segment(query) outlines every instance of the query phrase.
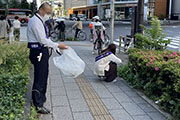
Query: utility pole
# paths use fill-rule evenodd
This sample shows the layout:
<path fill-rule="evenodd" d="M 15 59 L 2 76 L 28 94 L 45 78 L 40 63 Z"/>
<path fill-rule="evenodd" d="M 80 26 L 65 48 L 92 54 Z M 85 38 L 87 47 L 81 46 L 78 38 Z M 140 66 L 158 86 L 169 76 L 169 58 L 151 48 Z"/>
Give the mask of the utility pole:
<path fill-rule="evenodd" d="M 138 2 L 137 11 L 135 7 L 134 9 L 135 11 L 135 15 L 134 19 L 135 23 L 134 24 L 134 30 L 135 28 L 134 33 L 133 35 L 135 35 L 137 33 L 143 33 L 143 30 L 140 25 L 143 25 L 144 21 L 144 0 L 138 0 Z M 141 40 L 136 39 L 138 40 L 134 39 L 135 48 L 137 45 L 138 47 L 138 42 Z"/>
<path fill-rule="evenodd" d="M 114 39 L 114 0 L 111 0 L 111 43 L 113 43 Z"/>
<path fill-rule="evenodd" d="M 138 0 L 137 14 L 137 22 L 136 20 L 137 24 L 137 25 L 136 29 L 137 28 L 136 32 L 139 33 L 143 33 L 143 29 L 139 26 L 144 23 L 144 0 Z"/>
<path fill-rule="evenodd" d="M 169 3 L 169 17 L 167 18 L 171 19 L 171 15 L 172 7 L 172 0 L 170 0 Z"/>

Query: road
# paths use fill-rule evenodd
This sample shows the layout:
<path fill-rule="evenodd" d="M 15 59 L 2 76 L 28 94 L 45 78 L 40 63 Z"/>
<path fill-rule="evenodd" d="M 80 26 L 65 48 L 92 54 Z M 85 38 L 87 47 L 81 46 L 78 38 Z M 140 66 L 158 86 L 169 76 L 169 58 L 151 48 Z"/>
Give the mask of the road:
<path fill-rule="evenodd" d="M 167 38 L 172 39 L 171 42 L 171 44 L 169 46 L 170 50 L 172 47 L 172 50 L 176 50 L 177 51 L 179 46 L 180 36 L 180 26 L 172 25 L 174 26 L 169 25 L 167 26 L 162 26 L 163 29 L 163 33 L 166 33 L 167 37 Z M 131 26 L 130 24 L 126 22 L 127 23 L 115 23 L 114 34 L 114 39 L 118 39 L 121 34 L 123 36 L 130 35 L 131 30 Z M 21 41 L 26 41 L 26 32 L 27 26 L 23 26 L 22 28 L 21 26 Z M 86 33 L 88 37 L 90 33 L 89 27 L 88 27 L 90 22 L 88 21 L 84 22 L 83 23 L 83 29 Z M 67 30 L 70 29 L 75 22 L 73 21 L 67 21 L 66 23 L 65 21 L 66 27 Z M 110 27 L 108 22 L 103 22 L 103 23 L 106 28 L 106 32 L 110 37 Z M 148 26 L 146 27 L 151 27 L 149 26 Z"/>

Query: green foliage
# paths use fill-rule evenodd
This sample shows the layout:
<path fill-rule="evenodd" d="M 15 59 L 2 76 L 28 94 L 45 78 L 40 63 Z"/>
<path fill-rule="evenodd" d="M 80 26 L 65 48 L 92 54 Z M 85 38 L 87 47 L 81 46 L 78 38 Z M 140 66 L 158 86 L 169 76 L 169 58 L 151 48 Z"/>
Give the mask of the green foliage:
<path fill-rule="evenodd" d="M 162 33 L 162 28 L 160 22 L 157 17 L 153 17 L 155 18 L 152 18 L 151 27 L 153 28 L 148 29 L 144 27 L 146 26 L 141 25 L 141 26 L 143 29 L 145 33 L 143 34 L 138 33 L 138 34 L 135 35 L 136 39 L 140 40 L 138 42 L 138 46 L 136 47 L 143 49 L 148 49 L 152 50 L 153 49 L 158 50 L 162 50 L 166 49 L 167 46 L 170 42 L 170 40 L 164 40 L 165 36 L 166 35 Z"/>
<path fill-rule="evenodd" d="M 22 0 L 21 3 L 21 8 L 24 9 L 30 9 L 30 4 L 26 1 L 28 0 Z"/>
<path fill-rule="evenodd" d="M 66 10 L 64 10 L 64 16 L 68 16 L 68 11 Z"/>
<path fill-rule="evenodd" d="M 20 3 L 16 0 L 10 0 L 9 3 L 9 8 L 20 8 L 22 6 L 20 4 L 22 3 Z"/>
<path fill-rule="evenodd" d="M 31 111 L 29 115 L 27 120 L 39 120 L 37 113 L 34 106 L 32 106 L 31 109 Z"/>
<path fill-rule="evenodd" d="M 0 8 L 6 8 L 5 4 L 1 1 L 3 0 L 0 0 Z"/>
<path fill-rule="evenodd" d="M 174 119 L 175 120 L 179 120 L 180 116 L 180 112 L 179 114 L 180 108 L 180 53 L 176 52 L 168 51 L 145 50 L 136 49 L 130 49 L 129 52 L 129 62 L 127 66 L 120 67 L 118 70 L 119 74 L 119 76 L 124 78 L 126 80 L 133 86 L 140 89 L 147 95 L 151 98 L 156 101 L 157 100 L 159 101 L 159 105 L 165 110 L 169 112 L 173 115 Z"/>
<path fill-rule="evenodd" d="M 76 38 L 72 39 L 74 38 L 71 37 L 66 38 L 67 41 L 80 41 Z"/>
<path fill-rule="evenodd" d="M 0 44 L 0 97 L 0 119 L 5 120 L 19 120 L 23 119 L 24 109 L 23 107 L 25 103 L 25 101 L 26 87 L 29 82 L 30 78 L 29 77 L 29 69 L 30 63 L 28 57 L 29 50 L 27 49 L 27 45 L 25 44 L 20 44 L 14 43 L 16 44 Z"/>

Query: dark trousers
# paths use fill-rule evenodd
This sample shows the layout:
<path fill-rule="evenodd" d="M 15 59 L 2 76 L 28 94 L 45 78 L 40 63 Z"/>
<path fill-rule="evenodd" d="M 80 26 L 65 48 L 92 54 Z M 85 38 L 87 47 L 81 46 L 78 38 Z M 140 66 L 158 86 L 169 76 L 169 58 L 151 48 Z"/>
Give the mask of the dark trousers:
<path fill-rule="evenodd" d="M 77 38 L 78 32 L 81 30 L 77 28 L 76 27 L 75 38 Z"/>
<path fill-rule="evenodd" d="M 110 62 L 109 65 L 110 66 L 109 71 L 105 71 L 105 79 L 106 77 L 105 81 L 108 82 L 112 82 L 117 76 L 117 64 L 113 62 Z"/>
<path fill-rule="evenodd" d="M 46 95 L 45 97 L 47 85 L 48 73 L 49 65 L 48 60 L 49 62 L 49 53 L 48 48 L 43 48 L 41 49 L 30 50 L 30 55 L 29 57 L 31 62 L 34 66 L 34 81 L 32 91 L 32 97 L 33 103 L 35 107 L 42 107 L 44 103 L 46 100 Z M 37 57 L 40 55 L 41 52 L 42 54 L 42 56 L 40 61 L 39 62 Z"/>

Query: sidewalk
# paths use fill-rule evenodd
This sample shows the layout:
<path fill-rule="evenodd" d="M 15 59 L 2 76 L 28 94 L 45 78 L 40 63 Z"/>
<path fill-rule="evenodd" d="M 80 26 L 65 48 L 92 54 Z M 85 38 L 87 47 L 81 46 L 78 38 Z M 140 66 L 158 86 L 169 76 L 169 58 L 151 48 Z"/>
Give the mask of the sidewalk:
<path fill-rule="evenodd" d="M 47 92 L 47 101 L 45 106 L 50 109 L 52 113 L 48 115 L 43 115 L 40 120 L 166 120 L 166 118 L 137 94 L 126 82 L 119 78 L 118 78 L 117 82 L 113 83 L 107 83 L 99 80 L 93 73 L 94 63 L 94 58 L 97 56 L 91 54 L 92 48 L 91 44 L 88 42 L 64 42 L 73 48 L 78 54 L 86 64 L 86 68 L 84 73 L 77 78 L 76 79 L 70 78 L 65 77 L 54 65 L 52 60 L 53 56 L 51 57 L 50 61 L 49 76 L 49 80 Z M 120 53 L 120 57 L 125 63 L 127 57 Z"/>

